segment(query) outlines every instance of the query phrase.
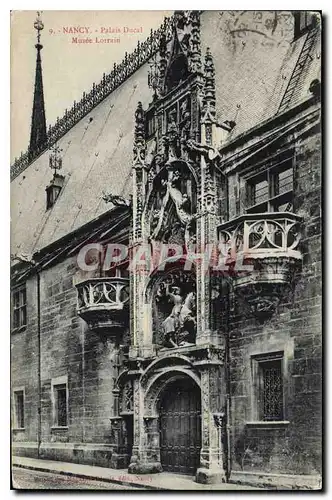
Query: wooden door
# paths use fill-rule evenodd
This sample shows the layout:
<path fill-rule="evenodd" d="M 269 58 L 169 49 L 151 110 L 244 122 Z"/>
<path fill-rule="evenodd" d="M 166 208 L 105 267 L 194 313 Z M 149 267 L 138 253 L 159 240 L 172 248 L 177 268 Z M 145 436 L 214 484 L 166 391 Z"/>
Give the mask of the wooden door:
<path fill-rule="evenodd" d="M 168 385 L 161 396 L 160 405 L 160 441 L 161 463 L 164 471 L 187 474 L 195 474 L 196 470 L 199 466 L 200 451 L 201 445 L 201 410 L 200 391 L 194 382 L 189 379 L 180 379 Z"/>

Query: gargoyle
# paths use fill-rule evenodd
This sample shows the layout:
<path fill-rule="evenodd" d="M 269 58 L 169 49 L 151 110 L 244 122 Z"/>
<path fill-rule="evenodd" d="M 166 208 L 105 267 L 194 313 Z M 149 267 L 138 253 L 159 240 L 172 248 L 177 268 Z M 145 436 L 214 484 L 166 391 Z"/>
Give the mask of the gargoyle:
<path fill-rule="evenodd" d="M 131 199 L 127 200 L 121 196 L 117 195 L 112 195 L 111 193 L 107 194 L 104 191 L 103 194 L 102 199 L 107 203 L 111 203 L 115 206 L 125 206 L 130 207 L 131 205 Z"/>

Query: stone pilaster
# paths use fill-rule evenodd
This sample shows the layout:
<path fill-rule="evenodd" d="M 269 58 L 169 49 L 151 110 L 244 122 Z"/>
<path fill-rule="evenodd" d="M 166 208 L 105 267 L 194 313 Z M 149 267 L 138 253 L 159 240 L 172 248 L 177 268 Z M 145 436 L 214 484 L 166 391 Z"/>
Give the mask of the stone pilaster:
<path fill-rule="evenodd" d="M 127 467 L 130 458 L 128 452 L 127 444 L 125 423 L 121 417 L 117 416 L 111 418 L 111 427 L 113 440 L 115 447 L 111 459 L 111 468 L 118 469 L 122 469 Z"/>
<path fill-rule="evenodd" d="M 145 285 L 148 272 L 140 260 L 144 256 L 147 261 L 148 257 L 148 247 L 146 238 L 144 234 L 143 219 L 143 209 L 145 197 L 145 187 L 147 180 L 147 174 L 145 166 L 146 146 L 145 140 L 144 117 L 143 105 L 139 101 L 135 114 L 135 136 L 133 152 L 133 225 L 131 239 L 131 256 L 130 281 L 131 301 L 130 305 L 131 309 L 131 346 L 138 349 L 145 344 L 143 323 L 144 317 L 143 305 L 144 301 L 143 292 Z"/>
<path fill-rule="evenodd" d="M 198 324 L 196 342 L 198 345 L 207 344 L 219 344 L 220 336 L 212 334 L 211 285 L 211 267 L 213 264 L 212 257 L 217 241 L 218 207 L 216 169 L 214 162 L 209 156 L 208 152 L 215 148 L 215 130 L 216 126 L 215 119 L 215 94 L 214 67 L 211 54 L 208 49 L 205 60 L 204 73 L 203 103 L 201 121 L 201 143 L 202 149 L 200 171 L 200 180 L 198 188 L 198 201 L 200 217 L 197 226 L 197 241 L 198 251 L 201 255 L 201 259 L 198 260 L 197 271 Z"/>
<path fill-rule="evenodd" d="M 137 377 L 134 382 L 134 440 L 132 454 L 128 472 L 131 473 L 140 474 L 161 472 L 162 468 L 160 462 L 159 442 L 158 425 L 158 421 L 157 417 L 144 417 L 143 390 Z"/>
<path fill-rule="evenodd" d="M 207 360 L 195 363 L 196 367 L 201 371 L 201 382 L 202 428 L 202 444 L 200 456 L 200 465 L 196 473 L 196 482 L 207 484 L 226 482 L 226 473 L 224 468 L 225 454 L 222 439 L 222 426 L 224 421 L 223 417 L 225 406 L 225 396 L 226 388 L 223 362 L 220 360 Z"/>

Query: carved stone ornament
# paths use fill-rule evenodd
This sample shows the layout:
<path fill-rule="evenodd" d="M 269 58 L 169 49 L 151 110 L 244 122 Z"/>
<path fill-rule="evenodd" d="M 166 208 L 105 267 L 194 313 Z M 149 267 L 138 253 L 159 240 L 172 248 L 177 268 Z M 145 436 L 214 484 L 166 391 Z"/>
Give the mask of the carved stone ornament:
<path fill-rule="evenodd" d="M 240 304 L 245 302 L 249 307 L 251 312 L 257 319 L 262 320 L 268 319 L 274 314 L 287 287 L 287 283 L 264 283 L 254 282 L 245 286 L 236 288 L 236 295 L 240 300 Z"/>
<path fill-rule="evenodd" d="M 141 102 L 139 102 L 135 114 L 135 138 L 133 151 L 134 155 L 134 166 L 144 166 L 146 146 L 145 143 L 144 116 L 144 113 Z"/>
<path fill-rule="evenodd" d="M 125 385 L 122 392 L 121 411 L 121 413 L 133 412 L 133 386 L 131 381 L 128 381 Z"/>
<path fill-rule="evenodd" d="M 184 162 L 174 162 L 163 170 L 154 180 L 153 189 L 155 200 L 150 212 L 150 236 L 151 240 L 174 243 L 188 246 L 195 242 L 196 232 L 196 214 L 194 213 L 193 196 L 194 181 L 187 166 Z M 153 207 L 158 205 L 158 209 Z"/>
<path fill-rule="evenodd" d="M 118 333 L 119 329 L 123 329 L 127 323 L 129 300 L 129 282 L 127 278 L 115 277 L 107 278 L 90 278 L 76 284 L 78 299 L 78 314 L 87 322 L 90 329 L 102 332 L 111 336 Z"/>
<path fill-rule="evenodd" d="M 275 311 L 281 299 L 292 283 L 296 270 L 301 266 L 302 258 L 299 246 L 301 237 L 301 218 L 293 213 L 246 214 L 219 226 L 219 238 L 220 264 L 228 266 L 232 279 L 232 285 L 234 292 L 242 302 L 248 304 L 251 311 L 256 317 L 262 320 L 270 317 Z"/>
<path fill-rule="evenodd" d="M 224 425 L 225 421 L 225 413 L 215 413 L 214 415 L 213 413 L 214 422 L 217 428 L 220 429 Z"/>
<path fill-rule="evenodd" d="M 164 346 L 169 348 L 194 344 L 196 335 L 196 291 L 194 282 L 189 279 L 186 283 L 178 277 L 175 273 L 168 275 L 164 281 L 159 282 L 155 296 L 155 300 L 157 307 L 162 314 L 160 316 L 164 318 L 159 326 L 163 335 L 162 342 Z"/>
<path fill-rule="evenodd" d="M 143 418 L 144 430 L 146 434 L 147 434 L 152 431 L 152 427 L 154 422 L 156 419 L 156 417 L 154 416 L 144 416 Z"/>
<path fill-rule="evenodd" d="M 156 99 L 164 95 L 171 90 L 187 79 L 190 74 L 201 72 L 201 54 L 200 31 L 200 15 L 198 11 L 180 11 L 174 12 L 173 33 L 172 38 L 168 51 L 166 36 L 161 37 L 159 43 L 159 58 L 150 62 L 149 81 L 149 85 L 154 91 L 154 98 Z"/>

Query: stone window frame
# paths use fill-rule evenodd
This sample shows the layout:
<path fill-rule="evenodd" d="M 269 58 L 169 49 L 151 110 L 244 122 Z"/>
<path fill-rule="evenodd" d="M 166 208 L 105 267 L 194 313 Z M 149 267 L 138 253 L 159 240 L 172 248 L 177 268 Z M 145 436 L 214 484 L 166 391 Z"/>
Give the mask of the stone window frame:
<path fill-rule="evenodd" d="M 69 405 L 68 404 L 69 400 L 68 379 L 68 375 L 64 375 L 51 379 L 51 391 L 52 413 L 52 429 L 57 429 L 62 430 L 60 429 L 68 430 Z M 57 387 L 65 385 L 66 391 L 66 425 L 59 425 L 58 420 L 57 408 L 56 393 Z"/>
<path fill-rule="evenodd" d="M 275 351 L 266 353 L 256 354 L 251 356 L 251 367 L 252 409 L 252 421 L 248 423 L 273 424 L 279 424 L 288 422 L 286 418 L 285 383 L 287 372 L 286 374 L 287 369 L 285 359 L 284 351 Z M 283 385 L 282 390 L 282 418 L 278 419 L 270 420 L 262 418 L 262 403 L 259 396 L 262 382 L 261 377 L 261 368 L 263 363 L 269 362 L 269 361 L 281 361 L 281 372 Z"/>
<path fill-rule="evenodd" d="M 246 213 L 254 213 L 277 212 L 280 205 L 290 204 L 293 208 L 294 186 L 294 159 L 291 157 L 287 157 L 278 163 L 270 166 L 267 166 L 257 173 L 256 172 L 245 178 L 245 209 Z M 280 173 L 288 171 L 288 170 L 292 170 L 293 175 L 291 188 L 282 193 L 278 192 L 279 179 L 278 177 Z M 252 190 L 254 185 L 264 180 L 267 184 L 267 198 L 257 203 L 252 198 Z"/>
<path fill-rule="evenodd" d="M 12 289 L 11 295 L 12 301 L 11 313 L 12 321 L 12 331 L 18 331 L 25 330 L 27 326 L 28 321 L 27 314 L 27 288 L 26 283 L 24 283 Z M 19 310 L 19 320 L 17 324 L 15 321 L 15 312 Z M 18 305 L 19 306 L 15 307 L 15 297 L 18 293 Z M 21 304 L 21 298 L 23 295 L 24 291 L 25 300 Z M 23 318 L 24 318 L 21 322 L 21 311 L 24 311 Z"/>
<path fill-rule="evenodd" d="M 18 431 L 24 431 L 25 429 L 25 386 L 19 386 L 17 387 L 13 387 L 12 391 L 13 423 L 13 430 Z M 17 407 L 16 402 L 16 396 L 19 392 L 23 394 L 23 426 L 19 426 L 18 423 Z"/>

